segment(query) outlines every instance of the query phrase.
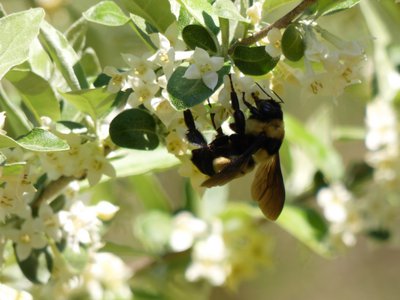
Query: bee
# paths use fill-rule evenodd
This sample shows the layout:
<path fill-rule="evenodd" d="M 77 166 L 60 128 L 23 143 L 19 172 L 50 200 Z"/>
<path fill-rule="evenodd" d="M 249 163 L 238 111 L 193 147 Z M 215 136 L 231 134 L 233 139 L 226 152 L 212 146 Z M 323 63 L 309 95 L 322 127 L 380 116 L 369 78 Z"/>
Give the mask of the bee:
<path fill-rule="evenodd" d="M 283 114 L 280 103 L 268 95 L 268 99 L 260 99 L 255 93 L 251 94 L 255 105 L 250 104 L 242 94 L 242 101 L 249 110 L 250 114 L 247 119 L 240 109 L 238 96 L 233 86 L 231 74 L 228 74 L 231 88 L 230 96 L 234 123 L 230 124 L 233 133 L 229 135 L 223 133 L 222 128 L 216 128 L 213 114 L 211 120 L 217 134 L 214 140 L 208 143 L 200 131 L 196 128 L 191 110 L 184 110 L 184 119 L 188 129 L 187 134 L 188 141 L 200 147 L 192 150 L 191 161 L 202 173 L 209 176 L 202 184 L 206 188 L 223 185 L 234 179 L 247 174 L 257 167 L 251 190 L 252 198 L 257 201 L 262 212 L 268 219 L 276 220 L 282 211 L 285 199 L 285 189 L 280 164 L 279 152 L 284 136 Z"/>

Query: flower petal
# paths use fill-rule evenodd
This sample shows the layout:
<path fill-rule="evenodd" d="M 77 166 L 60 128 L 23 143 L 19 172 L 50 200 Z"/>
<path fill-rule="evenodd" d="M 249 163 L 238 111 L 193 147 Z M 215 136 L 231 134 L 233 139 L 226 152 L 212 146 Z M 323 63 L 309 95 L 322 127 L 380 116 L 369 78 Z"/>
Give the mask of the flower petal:
<path fill-rule="evenodd" d="M 206 86 L 212 90 L 214 90 L 214 89 L 218 82 L 218 76 L 216 72 L 209 72 L 205 74 L 204 74 L 202 78 L 203 81 Z"/>
<path fill-rule="evenodd" d="M 183 76 L 184 78 L 191 79 L 197 79 L 201 78 L 201 74 L 199 69 L 197 65 L 193 64 L 191 65 L 190 65 Z"/>

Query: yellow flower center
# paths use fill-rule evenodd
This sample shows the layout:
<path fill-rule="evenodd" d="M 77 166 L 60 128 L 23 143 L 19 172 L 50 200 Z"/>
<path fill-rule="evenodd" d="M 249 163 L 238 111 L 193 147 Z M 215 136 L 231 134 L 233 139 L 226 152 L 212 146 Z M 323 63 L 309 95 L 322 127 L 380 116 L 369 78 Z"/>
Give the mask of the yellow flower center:
<path fill-rule="evenodd" d="M 316 94 L 323 88 L 323 84 L 321 82 L 317 81 L 313 81 L 310 85 L 310 87 L 313 93 Z"/>
<path fill-rule="evenodd" d="M 212 71 L 212 68 L 210 64 L 203 64 L 202 66 L 201 64 L 200 71 L 203 75 L 204 74 L 208 72 Z"/>
<path fill-rule="evenodd" d="M 31 242 L 31 238 L 30 235 L 26 234 L 22 234 L 20 237 L 21 244 L 22 243 L 23 243 L 27 244 Z"/>

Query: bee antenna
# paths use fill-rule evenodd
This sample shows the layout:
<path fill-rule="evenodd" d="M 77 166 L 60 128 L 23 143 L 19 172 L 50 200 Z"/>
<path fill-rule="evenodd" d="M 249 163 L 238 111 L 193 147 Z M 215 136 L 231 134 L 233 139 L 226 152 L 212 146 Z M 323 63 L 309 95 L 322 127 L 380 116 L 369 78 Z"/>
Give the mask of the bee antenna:
<path fill-rule="evenodd" d="M 258 83 L 256 81 L 256 84 L 260 89 L 263 93 L 264 92 L 268 97 L 272 98 L 270 94 Z M 275 92 L 272 89 L 271 92 L 281 101 L 279 101 L 280 103 L 284 103 L 283 99 Z"/>

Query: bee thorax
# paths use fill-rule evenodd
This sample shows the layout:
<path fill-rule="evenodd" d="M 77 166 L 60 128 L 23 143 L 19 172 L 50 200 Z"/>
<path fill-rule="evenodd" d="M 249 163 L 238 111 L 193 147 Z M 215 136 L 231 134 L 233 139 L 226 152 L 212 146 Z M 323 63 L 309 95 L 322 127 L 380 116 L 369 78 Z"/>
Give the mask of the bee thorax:
<path fill-rule="evenodd" d="M 249 119 L 246 124 L 246 133 L 252 135 L 257 136 L 263 133 L 266 137 L 270 138 L 279 139 L 283 139 L 284 137 L 284 125 L 282 120 L 276 119 L 270 120 L 272 121 L 265 122 L 255 119 Z"/>

